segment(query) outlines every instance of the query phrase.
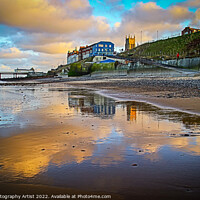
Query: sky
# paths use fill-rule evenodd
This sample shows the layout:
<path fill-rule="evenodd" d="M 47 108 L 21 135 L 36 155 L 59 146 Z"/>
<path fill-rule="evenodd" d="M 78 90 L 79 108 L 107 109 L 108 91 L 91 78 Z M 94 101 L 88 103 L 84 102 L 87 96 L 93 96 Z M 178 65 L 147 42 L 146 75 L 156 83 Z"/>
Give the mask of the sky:
<path fill-rule="evenodd" d="M 196 28 L 200 28 L 200 0 L 145 0 L 141 1 L 129 0 L 0 0 L 0 71 L 12 71 L 17 68 L 29 68 L 33 67 L 38 71 L 47 71 L 61 64 L 66 64 L 66 54 L 68 50 L 72 50 L 76 47 L 83 45 L 88 45 L 100 41 L 110 41 L 114 43 L 117 50 L 124 48 L 125 36 L 130 34 L 136 36 L 136 44 L 138 45 L 142 43 L 155 40 L 167 37 L 171 37 L 180 34 L 184 27 L 188 26 Z"/>

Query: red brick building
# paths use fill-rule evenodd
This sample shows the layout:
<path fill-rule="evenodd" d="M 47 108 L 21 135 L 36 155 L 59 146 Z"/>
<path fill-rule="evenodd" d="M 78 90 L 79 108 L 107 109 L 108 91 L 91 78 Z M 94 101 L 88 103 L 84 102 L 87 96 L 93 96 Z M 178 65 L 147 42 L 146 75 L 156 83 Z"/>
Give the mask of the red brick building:
<path fill-rule="evenodd" d="M 88 45 L 90 46 L 86 45 L 86 47 L 80 47 L 79 54 L 79 60 L 85 59 L 86 58 L 91 57 L 91 55 L 93 51 L 93 46 L 96 44 L 91 44 L 93 45 Z"/>
<path fill-rule="evenodd" d="M 85 48 L 85 46 L 80 46 L 78 58 L 79 61 L 83 59 L 83 52 Z"/>

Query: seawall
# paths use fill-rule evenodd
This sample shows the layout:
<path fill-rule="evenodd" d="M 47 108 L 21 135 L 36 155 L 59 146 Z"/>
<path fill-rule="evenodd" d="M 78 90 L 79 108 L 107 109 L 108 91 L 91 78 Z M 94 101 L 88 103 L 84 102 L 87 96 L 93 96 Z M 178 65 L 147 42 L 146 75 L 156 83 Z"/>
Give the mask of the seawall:
<path fill-rule="evenodd" d="M 161 61 L 161 63 L 166 64 L 168 64 L 174 66 L 182 67 L 191 68 L 195 68 L 199 70 L 200 72 L 200 57 L 195 57 L 197 58 L 185 58 L 177 60 L 169 60 Z"/>

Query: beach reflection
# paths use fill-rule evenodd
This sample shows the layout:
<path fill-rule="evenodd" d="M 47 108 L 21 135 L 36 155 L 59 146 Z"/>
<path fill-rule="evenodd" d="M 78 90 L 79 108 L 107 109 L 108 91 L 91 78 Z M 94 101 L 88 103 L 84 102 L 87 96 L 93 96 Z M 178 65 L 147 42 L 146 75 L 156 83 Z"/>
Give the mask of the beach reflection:
<path fill-rule="evenodd" d="M 10 113 L 15 120 L 8 125 L 13 129 L 9 129 L 5 132 L 5 124 L 1 122 L 0 131 L 3 137 L 0 138 L 0 180 L 5 181 L 24 180 L 28 178 L 37 179 L 41 175 L 48 178 L 54 175 L 59 179 L 71 176 L 65 171 L 63 175 L 59 173 L 59 169 L 79 165 L 81 170 L 81 166 L 90 168 L 93 167 L 105 167 L 121 165 L 125 170 L 132 157 L 136 157 L 144 162 L 158 162 L 164 159 L 162 154 L 168 151 L 164 149 L 169 147 L 171 152 L 179 152 L 194 156 L 200 155 L 200 117 L 193 115 L 161 109 L 147 104 L 135 102 L 116 102 L 112 99 L 101 96 L 91 91 L 70 89 L 66 90 L 59 88 L 47 88 L 47 90 L 30 90 L 31 94 L 26 91 L 26 97 L 27 103 L 26 107 L 20 107 L 21 111 L 19 114 L 15 109 L 17 105 L 13 104 Z M 1 117 L 7 112 L 1 108 Z M 63 179 L 62 184 L 67 184 Z M 49 172 L 50 169 L 54 171 Z"/>

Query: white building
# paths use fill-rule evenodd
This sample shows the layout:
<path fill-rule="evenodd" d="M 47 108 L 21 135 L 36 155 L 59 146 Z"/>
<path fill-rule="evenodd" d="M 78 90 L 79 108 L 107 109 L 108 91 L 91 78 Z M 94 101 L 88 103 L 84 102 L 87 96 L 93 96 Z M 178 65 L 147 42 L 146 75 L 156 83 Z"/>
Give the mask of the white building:
<path fill-rule="evenodd" d="M 78 61 L 78 54 L 74 54 L 67 57 L 67 64 L 70 64 Z"/>
<path fill-rule="evenodd" d="M 28 69 L 20 69 L 18 68 L 14 70 L 16 73 L 24 73 L 22 72 L 27 73 L 30 72 L 28 73 L 35 72 L 34 68 Z"/>
<path fill-rule="evenodd" d="M 76 50 L 71 51 L 73 52 L 68 52 L 67 57 L 67 64 L 70 64 L 78 61 L 78 56 L 79 52 Z"/>

